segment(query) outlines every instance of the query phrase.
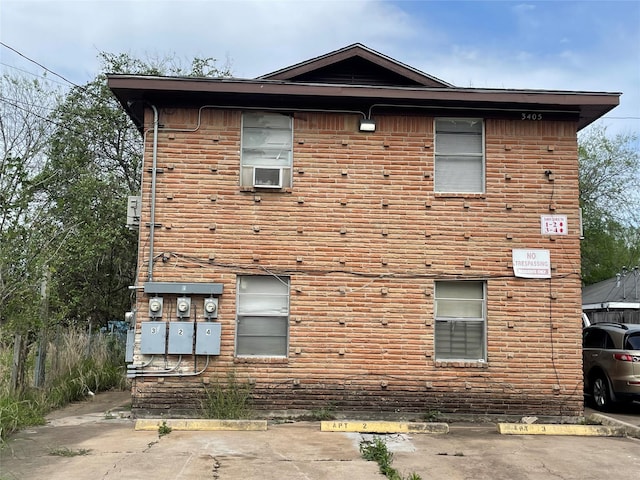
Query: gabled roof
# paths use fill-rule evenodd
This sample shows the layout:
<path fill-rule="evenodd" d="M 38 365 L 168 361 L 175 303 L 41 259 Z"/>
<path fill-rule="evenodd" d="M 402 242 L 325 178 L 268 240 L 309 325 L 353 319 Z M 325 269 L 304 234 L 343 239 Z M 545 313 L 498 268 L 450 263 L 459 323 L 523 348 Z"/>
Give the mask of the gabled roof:
<path fill-rule="evenodd" d="M 259 77 L 264 80 L 283 80 L 292 82 L 313 83 L 325 83 L 363 85 L 415 86 L 439 88 L 455 87 L 439 79 L 382 54 L 361 44 L 357 43 L 343 48 L 302 62 Z"/>
<path fill-rule="evenodd" d="M 582 289 L 582 300 L 583 308 L 588 305 L 591 309 L 606 308 L 640 308 L 640 272 L 635 268 L 634 270 L 621 274 L 609 279 L 587 286 Z"/>
<path fill-rule="evenodd" d="M 433 116 L 478 116 L 520 119 L 523 114 L 538 114 L 549 120 L 574 121 L 578 131 L 619 105 L 620 93 L 534 90 L 486 89 L 456 87 L 359 44 L 355 44 L 254 79 L 177 77 L 130 75 L 108 75 L 108 86 L 141 132 L 145 105 L 168 108 L 211 106 L 236 109 L 249 108 L 279 109 L 285 111 L 313 110 L 351 112 L 368 117 L 387 114 L 427 114 Z"/>

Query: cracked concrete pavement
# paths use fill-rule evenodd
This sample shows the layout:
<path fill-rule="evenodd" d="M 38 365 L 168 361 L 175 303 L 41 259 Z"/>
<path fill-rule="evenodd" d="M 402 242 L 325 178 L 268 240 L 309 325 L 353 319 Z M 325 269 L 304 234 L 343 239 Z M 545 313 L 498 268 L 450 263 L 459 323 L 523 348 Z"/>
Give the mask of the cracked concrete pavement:
<path fill-rule="evenodd" d="M 47 425 L 24 430 L 11 438 L 0 452 L 0 480 L 81 480 L 112 479 L 143 480 L 250 479 L 361 480 L 384 479 L 376 464 L 362 459 L 359 452 L 360 441 L 373 438 L 372 434 L 320 432 L 319 422 L 270 424 L 267 432 L 174 431 L 161 437 L 154 431 L 136 431 L 125 407 L 129 402 L 128 392 L 108 392 L 96 396 L 94 400 L 74 404 L 50 414 Z M 398 434 L 381 435 L 394 455 L 393 466 L 405 476 L 415 472 L 424 479 L 564 479 L 584 480 L 627 475 L 640 470 L 640 440 L 631 438 L 498 435 L 494 424 L 451 423 L 448 435 Z"/>

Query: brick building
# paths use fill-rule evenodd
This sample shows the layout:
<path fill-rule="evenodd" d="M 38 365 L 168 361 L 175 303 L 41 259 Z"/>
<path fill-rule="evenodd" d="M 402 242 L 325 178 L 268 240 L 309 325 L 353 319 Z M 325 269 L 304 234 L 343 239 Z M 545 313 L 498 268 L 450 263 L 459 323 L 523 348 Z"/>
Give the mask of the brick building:
<path fill-rule="evenodd" d="M 273 410 L 335 408 L 360 411 L 453 412 L 578 415 L 583 411 L 581 356 L 580 218 L 576 132 L 618 105 L 619 93 L 458 88 L 357 43 L 256 79 L 211 79 L 111 75 L 108 85 L 145 137 L 145 155 L 141 194 L 138 293 L 135 309 L 135 334 L 129 369 L 133 382 L 133 408 L 139 414 L 196 410 L 204 388 L 233 370 L 239 379 L 251 381 L 255 407 Z"/>

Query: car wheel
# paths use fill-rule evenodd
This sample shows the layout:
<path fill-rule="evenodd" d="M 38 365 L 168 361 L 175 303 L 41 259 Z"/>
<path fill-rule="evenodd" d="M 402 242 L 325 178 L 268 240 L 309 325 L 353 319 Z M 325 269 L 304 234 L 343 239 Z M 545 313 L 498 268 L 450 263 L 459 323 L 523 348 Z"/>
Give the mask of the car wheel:
<path fill-rule="evenodd" d="M 607 380 L 602 376 L 598 376 L 593 379 L 592 386 L 592 396 L 595 407 L 600 410 L 606 410 L 610 407 L 612 403 Z"/>

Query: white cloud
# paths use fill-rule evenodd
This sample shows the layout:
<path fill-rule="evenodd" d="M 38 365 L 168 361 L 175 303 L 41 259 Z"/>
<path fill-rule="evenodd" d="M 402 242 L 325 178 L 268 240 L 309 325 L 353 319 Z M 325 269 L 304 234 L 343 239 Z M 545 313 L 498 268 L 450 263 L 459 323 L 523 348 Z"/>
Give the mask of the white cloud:
<path fill-rule="evenodd" d="M 136 57 L 176 55 L 187 62 L 196 57 L 215 57 L 223 64 L 229 57 L 235 76 L 251 78 L 300 62 L 356 42 L 361 43 L 446 81 L 462 87 L 623 91 L 622 104 L 611 116 L 640 116 L 640 22 L 640 7 L 630 9 L 627 4 L 532 2 L 516 4 L 487 2 L 487 17 L 466 18 L 463 2 L 452 16 L 449 7 L 438 2 L 415 2 L 383 0 L 296 0 L 207 1 L 203 0 L 3 0 L 0 29 L 2 41 L 77 83 L 88 82 L 98 71 L 98 52 L 129 53 Z M 40 70 L 2 47 L 0 62 L 36 71 Z M 469 30 L 463 26 L 474 23 L 487 27 Z M 627 123 L 640 132 L 640 120 Z"/>
<path fill-rule="evenodd" d="M 73 1 L 41 2 L 23 0 L 5 2 L 2 39 L 7 43 L 13 44 L 44 62 L 52 60 L 61 68 L 66 69 L 78 64 L 83 75 L 82 63 L 94 58 L 100 50 L 114 53 L 127 52 L 142 58 L 146 53 L 175 54 L 188 58 L 213 56 L 222 60 L 228 55 L 237 67 L 236 76 L 254 77 L 356 42 L 367 43 L 373 48 L 387 46 L 412 36 L 415 29 L 410 16 L 391 4 L 372 0 L 352 1 L 204 1 Z"/>

